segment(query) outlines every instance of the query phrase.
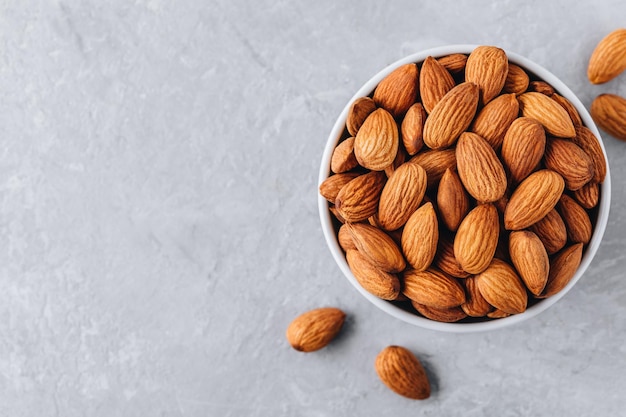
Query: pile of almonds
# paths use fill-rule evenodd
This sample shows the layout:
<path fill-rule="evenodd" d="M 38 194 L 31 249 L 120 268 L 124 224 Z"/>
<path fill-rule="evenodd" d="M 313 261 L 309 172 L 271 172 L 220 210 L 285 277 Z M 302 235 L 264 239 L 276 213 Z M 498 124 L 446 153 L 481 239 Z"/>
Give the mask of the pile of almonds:
<path fill-rule="evenodd" d="M 593 235 L 593 220 L 606 172 L 605 154 L 593 132 L 585 126 L 574 106 L 550 85 L 510 61 L 502 48 L 481 45 L 470 53 L 427 58 L 422 62 L 400 66 L 383 79 L 369 96 L 356 99 L 350 108 L 345 130 L 332 155 L 330 176 L 318 187 L 337 221 L 337 238 L 355 278 L 366 291 L 430 319 L 445 322 L 489 320 L 521 313 L 532 303 L 560 292 L 575 274 L 586 246 Z"/>

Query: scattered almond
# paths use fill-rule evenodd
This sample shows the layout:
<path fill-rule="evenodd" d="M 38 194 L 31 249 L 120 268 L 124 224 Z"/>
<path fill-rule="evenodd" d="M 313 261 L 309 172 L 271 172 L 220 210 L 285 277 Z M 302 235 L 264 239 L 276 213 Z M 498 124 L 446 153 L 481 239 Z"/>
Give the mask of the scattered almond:
<path fill-rule="evenodd" d="M 415 355 L 406 348 L 399 346 L 388 346 L 377 355 L 375 362 L 375 369 L 380 379 L 386 386 L 399 395 L 412 399 L 421 400 L 427 399 L 430 395 L 431 390 L 429 381 L 426 373 L 421 363 Z"/>
<path fill-rule="evenodd" d="M 614 94 L 601 94 L 592 102 L 590 111 L 594 122 L 603 130 L 618 139 L 626 141 L 626 99 Z"/>
<path fill-rule="evenodd" d="M 299 316 L 290 323 L 286 332 L 286 337 L 291 346 L 298 351 L 307 352 L 315 351 L 323 348 L 329 344 L 336 336 L 342 328 L 346 316 L 343 311 L 337 308 L 325 307 L 311 310 Z"/>
<path fill-rule="evenodd" d="M 618 29 L 611 32 L 600 41 L 595 48 L 592 54 L 588 65 L 587 74 L 590 82 L 594 84 L 599 84 L 607 82 L 616 77 L 626 69 L 626 29 Z"/>

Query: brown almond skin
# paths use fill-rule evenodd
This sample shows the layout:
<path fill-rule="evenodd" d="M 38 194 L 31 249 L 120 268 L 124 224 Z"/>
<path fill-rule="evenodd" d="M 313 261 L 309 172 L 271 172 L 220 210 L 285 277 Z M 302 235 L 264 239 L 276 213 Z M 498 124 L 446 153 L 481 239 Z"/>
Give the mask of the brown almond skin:
<path fill-rule="evenodd" d="M 456 322 L 463 319 L 467 317 L 467 315 L 461 307 L 455 307 L 442 309 L 417 303 L 418 302 L 411 301 L 412 306 L 422 315 L 427 318 L 436 321 L 449 323 Z"/>
<path fill-rule="evenodd" d="M 431 202 L 423 205 L 411 215 L 403 229 L 402 238 L 402 250 L 408 263 L 417 271 L 422 271 L 430 267 L 436 253 L 439 236 L 437 216 Z"/>
<path fill-rule="evenodd" d="M 472 125 L 470 130 L 483 138 L 495 149 L 499 149 L 506 133 L 513 122 L 518 117 L 519 111 L 519 104 L 514 93 L 510 94 L 504 94 L 490 101 L 483 109 L 479 111 Z"/>
<path fill-rule="evenodd" d="M 400 395 L 411 399 L 422 400 L 429 398 L 431 391 L 430 384 L 426 373 L 421 363 L 416 356 L 407 349 L 400 346 L 388 346 L 377 355 L 375 362 L 375 369 L 382 382 L 391 390 Z"/>
<path fill-rule="evenodd" d="M 420 97 L 424 108 L 427 113 L 431 113 L 438 102 L 455 86 L 455 82 L 451 74 L 435 59 L 429 55 L 424 61 L 422 65 L 419 77 Z"/>
<path fill-rule="evenodd" d="M 354 153 L 354 137 L 349 137 L 337 145 L 334 150 L 331 159 L 331 171 L 335 173 L 341 173 L 349 171 L 357 167 L 358 166 L 358 162 Z"/>
<path fill-rule="evenodd" d="M 409 162 L 419 164 L 426 171 L 427 177 L 427 189 L 436 186 L 447 169 L 456 169 L 457 162 L 455 149 L 444 149 L 442 150 L 426 150 L 419 153 L 410 159 Z"/>
<path fill-rule="evenodd" d="M 311 352 L 316 351 L 325 347 L 332 341 L 342 328 L 346 314 L 341 310 L 336 308 L 326 307 L 308 311 L 299 316 L 290 323 L 286 331 L 286 337 L 291 346 L 298 351 L 307 352 Z"/>
<path fill-rule="evenodd" d="M 560 174 L 565 181 L 565 187 L 569 190 L 577 190 L 593 179 L 594 175 L 594 164 L 590 157 L 577 145 L 569 140 L 555 138 L 551 138 L 547 140 L 544 156 L 544 163 L 547 168 Z"/>
<path fill-rule="evenodd" d="M 574 276 L 580 264 L 582 257 L 583 243 L 576 243 L 562 250 L 551 260 L 550 271 L 547 284 L 542 294 L 537 298 L 546 298 L 554 295 L 564 289 Z"/>
<path fill-rule="evenodd" d="M 564 138 L 572 138 L 576 134 L 574 126 L 570 117 L 564 108 L 559 104 L 546 95 L 535 92 L 528 92 L 519 96 L 520 106 L 521 112 L 523 116 L 532 118 L 540 122 L 548 133 L 554 136 Z"/>
<path fill-rule="evenodd" d="M 508 59 L 503 49 L 492 46 L 479 46 L 472 51 L 468 58 L 465 70 L 465 77 L 466 81 L 476 83 L 480 88 L 480 103 L 485 104 L 500 94 L 505 84 L 508 73 Z"/>
<path fill-rule="evenodd" d="M 424 144 L 423 139 L 423 131 L 424 125 L 427 115 L 421 103 L 415 103 L 408 109 L 404 118 L 401 124 L 401 140 L 408 155 L 412 156 L 418 153 L 422 148 Z"/>
<path fill-rule="evenodd" d="M 554 100 L 564 108 L 570 117 L 575 127 L 582 126 L 583 124 L 582 120 L 579 113 L 570 101 L 566 98 L 556 93 L 555 93 L 550 97 Z"/>
<path fill-rule="evenodd" d="M 433 261 L 434 266 L 450 276 L 458 278 L 467 278 L 471 275 L 463 270 L 454 253 L 454 238 L 444 234 L 440 236 L 437 252 Z"/>
<path fill-rule="evenodd" d="M 447 169 L 439 182 L 436 199 L 440 217 L 442 222 L 449 231 L 456 231 L 464 217 L 466 216 L 470 208 L 470 202 L 469 197 L 457 173 L 451 169 Z"/>
<path fill-rule="evenodd" d="M 344 252 L 348 252 L 350 250 L 357 250 L 356 246 L 349 231 L 347 226 L 344 224 L 342 224 L 338 231 L 337 239 L 340 246 Z"/>
<path fill-rule="evenodd" d="M 462 268 L 467 272 L 472 274 L 476 274 L 481 272 L 488 267 L 495 253 L 498 242 L 500 227 L 498 214 L 497 210 L 493 204 L 482 204 L 471 210 L 460 225 L 454 240 L 454 253 Z"/>
<path fill-rule="evenodd" d="M 530 92 L 537 92 L 546 95 L 546 96 L 551 97 L 555 92 L 554 88 L 549 84 L 543 81 L 530 81 L 529 84 L 527 91 Z"/>
<path fill-rule="evenodd" d="M 420 205 L 426 191 L 427 181 L 426 172 L 419 164 L 402 164 L 389 178 L 381 194 L 379 203 L 378 216 L 378 220 L 380 227 L 387 231 L 395 230 L 403 226 Z"/>
<path fill-rule="evenodd" d="M 494 150 L 486 140 L 474 133 L 468 132 L 463 132 L 459 138 L 456 149 L 456 155 L 458 174 L 465 188 L 471 196 L 475 198 L 478 202 L 493 202 L 499 200 L 505 193 L 507 186 L 506 174 L 503 167 Z"/>
<path fill-rule="evenodd" d="M 595 123 L 603 130 L 618 139 L 626 141 L 626 99 L 614 94 L 602 94 L 595 98 L 591 105 L 590 113 Z"/>
<path fill-rule="evenodd" d="M 586 209 L 592 209 L 599 203 L 600 187 L 598 183 L 590 182 L 574 192 L 573 194 L 574 198 L 580 205 Z"/>
<path fill-rule="evenodd" d="M 397 153 L 399 145 L 399 136 L 397 124 L 390 113 L 385 110 L 380 108 L 371 113 L 367 118 L 359 130 L 355 138 L 354 145 L 354 152 L 357 160 L 361 166 L 374 171 L 379 171 L 383 170 L 393 163 Z"/>
<path fill-rule="evenodd" d="M 510 174 L 511 179 L 514 184 L 518 184 L 530 174 L 540 162 L 544 154 L 546 141 L 545 131 L 540 123 L 533 119 L 525 117 L 518 117 L 510 126 L 505 135 L 502 143 L 501 154 L 503 162 Z"/>
<path fill-rule="evenodd" d="M 424 127 L 424 134 L 423 139 L 425 144 L 432 149 L 443 149 L 452 146 L 456 141 L 461 133 L 469 127 L 476 113 L 479 95 L 479 90 L 477 85 L 469 82 L 464 82 L 454 87 L 442 98 L 439 101 L 426 120 Z"/>
<path fill-rule="evenodd" d="M 437 60 L 445 69 L 449 71 L 453 74 L 457 74 L 463 72 L 465 68 L 467 61 L 467 55 L 463 54 L 451 54 L 438 58 Z"/>
<path fill-rule="evenodd" d="M 526 286 L 535 296 L 540 295 L 544 288 L 547 282 L 549 271 L 550 261 L 546 250 L 542 242 L 532 231 L 512 231 L 509 236 L 509 251 L 512 262 L 519 275 Z"/>
<path fill-rule="evenodd" d="M 544 245 L 548 254 L 551 255 L 557 252 L 563 248 L 567 242 L 567 230 L 564 222 L 559 213 L 554 209 L 552 209 L 541 219 L 528 228 L 531 231 L 537 235 Z"/>
<path fill-rule="evenodd" d="M 606 158 L 598 139 L 592 131 L 585 126 L 576 126 L 576 136 L 570 140 L 580 147 L 589 157 L 592 161 L 594 168 L 594 174 L 592 181 L 599 183 L 604 182 L 607 168 Z"/>
<path fill-rule="evenodd" d="M 410 63 L 399 67 L 394 70 L 381 81 L 376 88 L 373 95 L 373 99 L 377 106 L 381 107 L 387 110 L 393 117 L 398 119 L 404 116 L 409 107 L 416 101 L 418 90 L 418 69 L 416 64 Z"/>
<path fill-rule="evenodd" d="M 503 93 L 511 93 L 517 95 L 524 93 L 527 89 L 529 85 L 529 76 L 522 68 L 517 65 L 509 63 L 508 72 L 503 89 Z"/>
<path fill-rule="evenodd" d="M 543 218 L 547 213 L 555 207 L 563 192 L 565 185 L 563 178 L 557 173 L 553 171 L 544 169 L 533 173 L 526 178 L 514 191 L 505 210 L 504 217 L 504 225 L 507 230 L 519 230 L 527 228 Z"/>
<path fill-rule="evenodd" d="M 330 202 L 335 203 L 337 196 L 342 188 L 348 183 L 352 180 L 359 176 L 361 174 L 354 172 L 349 172 L 347 173 L 341 173 L 330 176 L 320 184 L 319 189 L 320 194 Z"/>
<path fill-rule="evenodd" d="M 583 207 L 579 205 L 576 201 L 567 195 L 562 195 L 558 204 L 557 208 L 566 226 L 568 238 L 571 242 L 587 244 L 591 239 L 593 228 L 589 216 Z"/>
<path fill-rule="evenodd" d="M 350 110 L 349 110 L 346 122 L 346 127 L 351 136 L 355 136 L 366 118 L 376 109 L 376 105 L 371 97 L 360 97 L 355 100 L 351 106 Z"/>
<path fill-rule="evenodd" d="M 386 272 L 395 273 L 399 272 L 405 269 L 406 263 L 400 250 L 392 238 L 383 231 L 373 226 L 363 223 L 348 223 L 346 225 L 359 252 L 365 256 L 372 264 Z"/>
<path fill-rule="evenodd" d="M 476 283 L 476 278 L 473 276 L 462 281 L 466 290 L 467 299 L 465 303 L 461 305 L 462 310 L 469 316 L 474 317 L 485 317 L 493 308 L 484 298 L 480 292 Z"/>
<path fill-rule="evenodd" d="M 410 269 L 406 270 L 403 275 L 404 283 L 403 294 L 411 300 L 421 304 L 439 308 L 449 308 L 459 306 L 465 302 L 465 293 L 463 288 L 455 278 L 449 276 L 444 273 L 433 268 L 430 268 L 424 271 L 417 271 Z"/>
<path fill-rule="evenodd" d="M 374 171 L 357 176 L 347 183 L 340 189 L 335 200 L 335 206 L 339 214 L 348 222 L 359 222 L 365 220 L 377 212 L 380 195 L 386 182 L 386 176 L 383 172 Z"/>
<path fill-rule="evenodd" d="M 400 292 L 401 285 L 398 277 L 394 274 L 383 271 L 372 264 L 367 257 L 363 255 L 357 250 L 349 250 L 346 254 L 346 260 L 355 278 L 364 289 L 375 296 L 385 300 L 396 300 Z"/>
<path fill-rule="evenodd" d="M 498 309 L 510 314 L 518 314 L 524 312 L 527 306 L 528 298 L 524 285 L 512 266 L 499 259 L 494 258 L 488 268 L 481 273 L 475 276 L 476 283 L 482 296 L 492 305 Z"/>
<path fill-rule="evenodd" d="M 591 55 L 588 66 L 587 73 L 589 81 L 593 84 L 601 84 L 609 81 L 616 77 L 626 69 L 626 29 L 621 28 L 611 32 L 602 39 L 597 45 Z"/>

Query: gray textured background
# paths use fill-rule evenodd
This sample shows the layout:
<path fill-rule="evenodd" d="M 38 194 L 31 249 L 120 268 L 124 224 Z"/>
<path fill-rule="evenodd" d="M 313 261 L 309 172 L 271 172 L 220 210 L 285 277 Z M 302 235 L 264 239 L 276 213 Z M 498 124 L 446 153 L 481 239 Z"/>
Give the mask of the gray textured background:
<path fill-rule="evenodd" d="M 0 1 L 0 416 L 379 416 L 424 415 L 437 416 L 624 415 L 626 375 L 626 285 L 624 277 L 626 143 L 604 135 L 614 182 L 611 218 L 598 255 L 578 285 L 552 309 L 516 327 L 490 333 L 451 335 L 415 328 L 378 311 L 356 292 L 334 264 L 320 229 L 316 201 L 318 167 L 325 141 L 337 115 L 361 84 L 386 65 L 417 50 L 449 43 L 494 44 L 531 58 L 561 77 L 588 107 L 595 95 L 608 91 L 626 95 L 626 75 L 601 87 L 588 84 L 585 73 L 587 60 L 598 39 L 624 24 L 626 3 L 620 1 L 312 1 L 60 1 Z M 401 398 L 382 386 L 372 367 L 375 354 L 389 344 L 403 344 L 421 357 L 432 377 L 432 398 L 420 403 Z M 290 320 L 307 309 L 327 305 L 342 307 L 350 316 L 340 338 L 324 350 L 308 355 L 288 347 L 283 334 Z"/>

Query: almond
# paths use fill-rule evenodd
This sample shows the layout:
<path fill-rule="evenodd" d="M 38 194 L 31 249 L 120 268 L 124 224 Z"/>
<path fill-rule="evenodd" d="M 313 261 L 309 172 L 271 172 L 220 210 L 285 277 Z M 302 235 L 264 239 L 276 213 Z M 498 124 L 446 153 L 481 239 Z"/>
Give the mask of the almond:
<path fill-rule="evenodd" d="M 342 310 L 335 308 L 328 307 L 311 310 L 299 316 L 290 323 L 286 332 L 286 337 L 291 346 L 298 351 L 307 352 L 311 352 L 321 349 L 329 344 L 339 332 L 343 325 L 345 318 L 345 314 Z"/>
<path fill-rule="evenodd" d="M 515 231 L 510 233 L 509 238 L 509 251 L 512 262 L 527 288 L 536 296 L 542 293 L 548 278 L 550 261 L 544 245 L 537 235 L 529 231 Z"/>
<path fill-rule="evenodd" d="M 464 271 L 474 274 L 482 272 L 490 263 L 495 253 L 498 242 L 499 232 L 500 228 L 498 214 L 497 210 L 493 204 L 481 204 L 470 211 L 459 227 L 454 240 L 454 253 Z"/>
<path fill-rule="evenodd" d="M 469 316 L 474 317 L 484 317 L 492 310 L 492 306 L 487 302 L 480 292 L 476 283 L 476 278 L 473 276 L 461 281 L 465 285 L 467 298 L 465 303 L 461 305 L 462 310 Z"/>
<path fill-rule="evenodd" d="M 535 119 L 541 123 L 549 134 L 557 137 L 568 138 L 574 137 L 576 133 L 574 126 L 570 117 L 563 107 L 549 97 L 543 94 L 535 92 L 528 92 L 519 96 L 520 105 L 521 111 L 523 116 Z"/>
<path fill-rule="evenodd" d="M 503 93 L 512 93 L 518 95 L 524 93 L 527 89 L 529 85 L 529 76 L 522 68 L 515 64 L 509 63 L 508 72 L 503 89 Z"/>
<path fill-rule="evenodd" d="M 524 285 L 515 271 L 512 266 L 499 259 L 494 258 L 488 268 L 481 273 L 475 276 L 476 282 L 480 292 L 487 302 L 503 312 L 511 314 L 518 314 L 524 312 L 527 306 L 528 298 Z"/>
<path fill-rule="evenodd" d="M 432 56 L 428 56 L 424 61 L 421 68 L 419 79 L 420 95 L 424 109 L 427 113 L 431 113 L 437 103 L 455 86 L 455 82 L 450 73 L 436 60 Z"/>
<path fill-rule="evenodd" d="M 453 239 L 446 235 L 441 235 L 438 244 L 437 252 L 433 261 L 434 266 L 452 277 L 461 278 L 466 278 L 470 276 L 469 272 L 464 271 L 455 256 Z"/>
<path fill-rule="evenodd" d="M 560 174 L 565 181 L 565 187 L 570 190 L 576 190 L 580 188 L 594 177 L 594 167 L 593 162 L 585 152 L 577 145 L 569 140 L 554 138 L 550 138 L 546 144 L 546 149 L 544 155 L 544 163 L 547 168 Z"/>
<path fill-rule="evenodd" d="M 430 149 L 441 149 L 449 147 L 455 143 L 461 133 L 467 129 L 475 116 L 478 103 L 478 85 L 466 82 L 460 84 L 453 88 L 442 98 L 439 101 L 426 120 L 424 127 L 424 142 Z"/>
<path fill-rule="evenodd" d="M 357 250 L 348 250 L 346 254 L 346 259 L 350 269 L 358 282 L 365 290 L 379 298 L 386 300 L 395 300 L 398 296 L 400 292 L 400 281 L 396 275 L 383 271 L 372 264 L 367 257 L 363 255 Z"/>
<path fill-rule="evenodd" d="M 346 222 L 345 220 L 334 206 L 330 205 L 332 206 L 329 206 L 329 210 L 337 220 L 338 221 L 342 224 L 343 224 Z"/>
<path fill-rule="evenodd" d="M 501 92 L 505 84 L 508 73 L 508 59 L 506 53 L 502 49 L 492 46 L 479 46 L 472 51 L 468 58 L 465 70 L 465 77 L 466 81 L 474 83 L 480 87 L 480 100 L 482 104 L 486 104 Z"/>
<path fill-rule="evenodd" d="M 592 160 L 594 169 L 593 168 L 594 174 L 592 181 L 599 183 L 604 182 L 607 168 L 605 155 L 599 140 L 591 130 L 585 126 L 576 126 L 576 136 L 570 140 L 580 147 L 589 157 Z"/>
<path fill-rule="evenodd" d="M 386 272 L 395 273 L 404 270 L 406 264 L 401 252 L 396 244 L 391 237 L 381 230 L 368 224 L 360 223 L 348 223 L 346 225 L 359 252 L 365 256 L 375 266 Z"/>
<path fill-rule="evenodd" d="M 358 166 L 358 162 L 354 153 L 354 137 L 349 137 L 337 145 L 334 150 L 331 159 L 331 171 L 337 173 L 341 173 L 349 171 Z"/>
<path fill-rule="evenodd" d="M 537 92 L 545 95 L 549 97 L 551 97 L 555 92 L 554 88 L 550 85 L 547 83 L 543 81 L 530 81 L 529 84 L 527 91 L 530 92 Z"/>
<path fill-rule="evenodd" d="M 546 140 L 545 132 L 540 123 L 533 119 L 525 117 L 521 117 L 512 122 L 504 137 L 502 144 L 501 154 L 503 162 L 510 174 L 513 183 L 518 184 L 528 176 L 535 168 L 539 163 L 544 155 Z"/>
<path fill-rule="evenodd" d="M 505 135 L 511 124 L 518 117 L 519 109 L 519 103 L 516 98 L 515 94 L 504 94 L 492 100 L 478 113 L 472 125 L 470 130 L 484 138 L 494 149 L 498 149 L 501 145 Z"/>
<path fill-rule="evenodd" d="M 348 225 L 342 224 L 338 231 L 337 239 L 340 247 L 342 248 L 344 252 L 348 252 L 350 250 L 357 250 L 356 246 L 348 229 Z"/>
<path fill-rule="evenodd" d="M 626 141 L 626 99 L 614 94 L 601 94 L 592 102 L 590 112 L 595 123 L 603 130 L 618 139 Z"/>
<path fill-rule="evenodd" d="M 346 127 L 351 136 L 355 136 L 363 123 L 369 115 L 376 109 L 376 105 L 371 97 L 360 97 L 355 100 L 351 106 L 347 116 Z"/>
<path fill-rule="evenodd" d="M 498 309 L 494 309 L 496 310 L 490 311 L 491 312 L 487 313 L 487 317 L 492 319 L 496 319 L 505 318 L 511 316 L 511 314 Z"/>
<path fill-rule="evenodd" d="M 430 268 L 424 271 L 417 271 L 410 269 L 404 272 L 403 276 L 404 280 L 404 285 L 403 294 L 413 301 L 433 307 L 444 308 L 449 308 L 459 306 L 465 302 L 465 294 L 463 289 L 457 280 L 433 268 Z"/>
<path fill-rule="evenodd" d="M 514 191 L 505 210 L 504 217 L 504 225 L 507 230 L 519 230 L 527 228 L 543 218 L 547 213 L 555 207 L 564 190 L 564 180 L 559 174 L 553 171 L 544 169 L 533 173 L 524 180 Z"/>
<path fill-rule="evenodd" d="M 593 228 L 589 216 L 583 207 L 582 207 L 573 199 L 567 195 L 562 195 L 558 204 L 557 209 L 561 215 L 566 227 L 569 240 L 575 243 L 581 243 L 588 244 L 592 236 Z"/>
<path fill-rule="evenodd" d="M 447 70 L 451 72 L 452 74 L 456 74 L 461 72 L 465 70 L 465 68 L 467 61 L 467 55 L 458 53 L 456 54 L 452 54 L 438 58 L 438 62 Z"/>
<path fill-rule="evenodd" d="M 411 156 L 417 154 L 423 146 L 423 128 L 427 115 L 421 103 L 414 103 L 408 110 L 401 124 L 401 134 L 402 142 L 407 152 Z"/>
<path fill-rule="evenodd" d="M 470 207 L 470 202 L 469 197 L 463 186 L 457 173 L 448 168 L 442 176 L 438 186 L 437 199 L 437 204 L 440 216 L 443 223 L 448 230 L 453 231 L 457 230 L 461 222 L 468 212 Z"/>
<path fill-rule="evenodd" d="M 382 382 L 391 390 L 400 395 L 411 399 L 422 400 L 430 397 L 430 384 L 426 373 L 421 363 L 416 356 L 407 349 L 399 346 L 388 346 L 377 355 L 375 362 L 375 369 Z"/>
<path fill-rule="evenodd" d="M 343 186 L 338 193 L 335 202 L 335 206 L 338 212 L 346 221 L 353 222 L 359 222 L 365 220 L 377 212 L 380 195 L 386 181 L 386 177 L 383 172 L 373 171 L 356 177 Z"/>
<path fill-rule="evenodd" d="M 583 245 L 582 243 L 578 243 L 561 250 L 552 260 L 550 266 L 550 272 L 546 287 L 539 298 L 546 298 L 554 295 L 564 289 L 574 276 L 581 262 Z"/>
<path fill-rule="evenodd" d="M 581 126 L 583 123 L 579 113 L 570 101 L 564 97 L 556 93 L 555 93 L 550 97 L 554 100 L 564 108 L 570 117 L 574 126 Z"/>
<path fill-rule="evenodd" d="M 586 209 L 591 209 L 597 205 L 599 201 L 600 188 L 598 183 L 589 182 L 585 185 L 573 193 L 574 198 L 580 205 Z"/>
<path fill-rule="evenodd" d="M 360 165 L 370 170 L 379 171 L 383 170 L 391 164 L 396 157 L 399 145 L 399 137 L 397 125 L 391 114 L 383 109 L 377 109 L 369 115 L 357 133 L 354 143 L 354 151 L 356 158 Z"/>
<path fill-rule="evenodd" d="M 319 189 L 320 194 L 330 202 L 335 203 L 337 196 L 342 188 L 349 182 L 359 176 L 359 173 L 353 172 L 347 173 L 341 173 L 330 176 L 326 179 L 320 184 Z"/>
<path fill-rule="evenodd" d="M 457 162 L 455 149 L 446 149 L 442 150 L 427 150 L 419 153 L 409 160 L 409 162 L 419 164 L 426 171 L 427 177 L 427 188 L 430 188 L 438 184 L 441 178 L 447 169 L 456 169 Z"/>
<path fill-rule="evenodd" d="M 507 185 L 506 175 L 503 167 L 494 150 L 487 141 L 477 134 L 468 132 L 463 132 L 460 137 L 456 149 L 456 157 L 459 176 L 465 188 L 471 196 L 480 202 L 493 202 L 499 199 L 504 195 Z"/>
<path fill-rule="evenodd" d="M 426 172 L 419 164 L 402 164 L 389 178 L 381 194 L 380 199 L 378 213 L 378 221 L 381 227 L 386 230 L 396 230 L 406 223 L 410 216 L 415 212 L 423 198 L 425 193 L 427 184 Z"/>
<path fill-rule="evenodd" d="M 436 253 L 439 234 L 438 233 L 438 221 L 432 203 L 426 203 L 414 212 L 407 221 L 402 234 L 402 250 L 408 263 L 417 271 L 422 271 L 428 268 L 431 264 Z"/>
<path fill-rule="evenodd" d="M 438 308 L 417 303 L 417 302 L 412 301 L 411 304 L 420 314 L 429 319 L 436 321 L 449 323 L 458 321 L 463 319 L 467 317 L 467 315 L 461 307 L 442 308 Z"/>
<path fill-rule="evenodd" d="M 557 252 L 563 248 L 567 242 L 567 230 L 562 218 L 555 209 L 552 209 L 540 220 L 530 226 L 530 230 L 536 234 L 542 242 L 548 254 L 551 255 Z"/>
<path fill-rule="evenodd" d="M 626 69 L 626 29 L 618 29 L 613 31 L 606 36 L 598 43 L 593 52 L 589 61 L 587 73 L 590 82 L 594 84 L 599 84 L 607 82 L 616 77 Z"/>
<path fill-rule="evenodd" d="M 395 118 L 399 118 L 403 116 L 416 99 L 418 91 L 418 69 L 416 64 L 410 63 L 401 66 L 394 70 L 381 81 L 376 88 L 373 95 L 373 99 L 377 106 L 384 108 Z"/>
<path fill-rule="evenodd" d="M 399 146 L 396 156 L 392 164 L 385 168 L 384 171 L 388 178 L 393 174 L 393 172 L 405 162 L 407 158 L 407 155 L 402 146 Z"/>

